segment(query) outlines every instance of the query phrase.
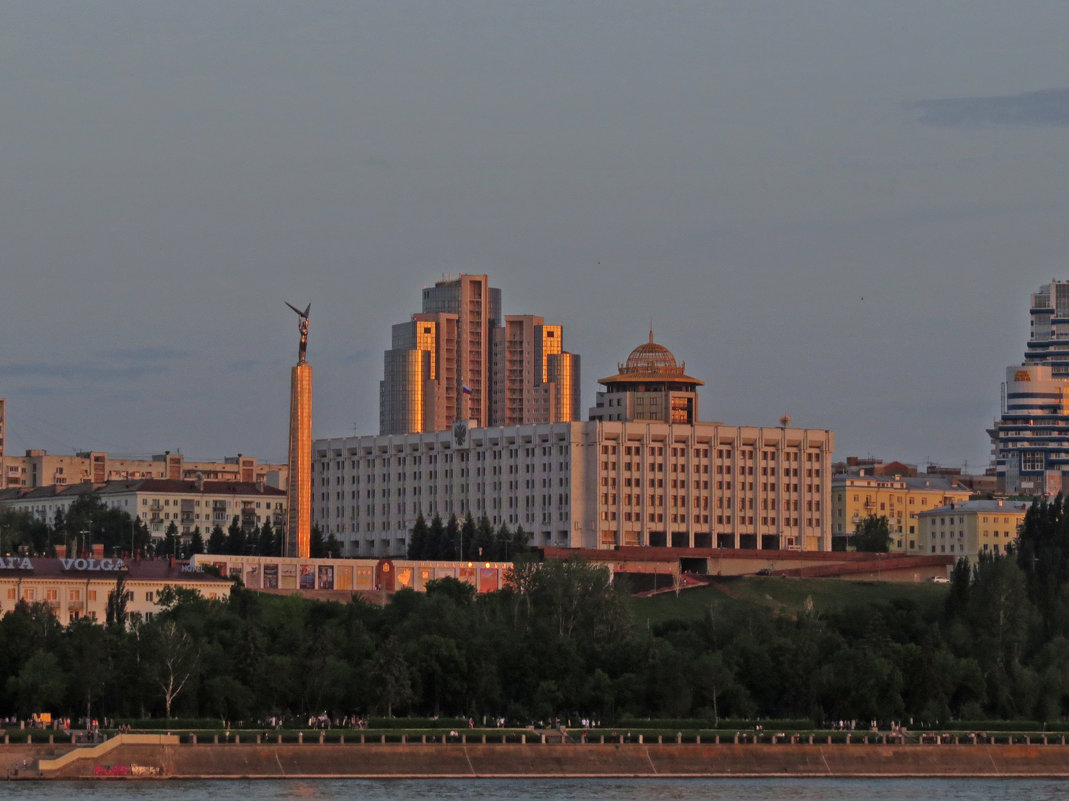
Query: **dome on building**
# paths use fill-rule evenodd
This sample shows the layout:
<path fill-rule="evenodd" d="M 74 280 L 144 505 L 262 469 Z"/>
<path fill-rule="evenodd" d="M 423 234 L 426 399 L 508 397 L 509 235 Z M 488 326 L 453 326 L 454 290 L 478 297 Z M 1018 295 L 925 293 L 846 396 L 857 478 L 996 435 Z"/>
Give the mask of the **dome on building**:
<path fill-rule="evenodd" d="M 602 379 L 598 382 L 607 385 L 623 384 L 634 385 L 651 382 L 668 382 L 699 385 L 704 383 L 685 374 L 685 362 L 677 362 L 673 354 L 665 347 L 653 341 L 653 333 L 651 329 L 649 340 L 632 350 L 625 362 L 618 365 L 618 375 Z"/>
<path fill-rule="evenodd" d="M 629 355 L 624 365 L 621 366 L 621 372 L 648 372 L 657 373 L 673 369 L 678 367 L 675 357 L 667 348 L 654 342 L 650 331 L 650 341 L 635 348 Z"/>
<path fill-rule="evenodd" d="M 665 347 L 653 341 L 653 333 L 651 328 L 648 342 L 642 344 L 631 351 L 625 363 L 619 365 L 620 374 L 648 374 L 669 375 L 682 374 L 686 364 L 678 364 L 673 354 Z"/>

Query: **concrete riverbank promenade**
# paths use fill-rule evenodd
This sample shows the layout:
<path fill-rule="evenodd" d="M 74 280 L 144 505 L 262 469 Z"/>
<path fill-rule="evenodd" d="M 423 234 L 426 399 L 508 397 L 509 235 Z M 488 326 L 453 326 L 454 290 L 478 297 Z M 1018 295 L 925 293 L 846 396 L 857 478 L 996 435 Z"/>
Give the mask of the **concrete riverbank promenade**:
<path fill-rule="evenodd" d="M 228 742 L 193 742 L 189 736 L 123 734 L 95 746 L 73 747 L 68 743 L 32 743 L 0 747 L 8 779 L 312 778 L 317 777 L 385 778 L 649 777 L 991 777 L 1069 778 L 1069 747 L 1062 736 L 1023 738 L 932 735 L 914 743 L 892 742 L 888 735 L 859 735 L 846 743 L 820 742 L 820 736 L 792 735 L 755 739 L 752 734 L 717 742 L 678 742 L 675 737 L 659 737 L 657 742 L 637 742 L 620 735 L 588 735 L 585 742 L 566 742 L 534 733 L 523 735 L 527 742 L 501 741 L 508 736 L 470 735 L 448 739 L 415 736 L 407 742 L 387 743 L 378 735 L 346 737 L 344 742 L 322 742 L 315 734 L 300 743 L 281 743 L 271 736 L 235 732 Z"/>

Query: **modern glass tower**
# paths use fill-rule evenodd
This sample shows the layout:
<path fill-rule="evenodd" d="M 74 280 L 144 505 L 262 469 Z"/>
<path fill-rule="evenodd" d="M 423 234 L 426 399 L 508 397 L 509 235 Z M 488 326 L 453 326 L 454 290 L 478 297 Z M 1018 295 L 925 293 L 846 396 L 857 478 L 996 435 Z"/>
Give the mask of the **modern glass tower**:
<path fill-rule="evenodd" d="M 1001 486 L 1009 493 L 1056 495 L 1069 480 L 1069 281 L 1052 281 L 1031 295 L 1030 330 L 1024 361 L 1021 365 L 1008 367 L 1002 389 L 1001 415 L 988 432 L 992 442 L 993 464 Z"/>

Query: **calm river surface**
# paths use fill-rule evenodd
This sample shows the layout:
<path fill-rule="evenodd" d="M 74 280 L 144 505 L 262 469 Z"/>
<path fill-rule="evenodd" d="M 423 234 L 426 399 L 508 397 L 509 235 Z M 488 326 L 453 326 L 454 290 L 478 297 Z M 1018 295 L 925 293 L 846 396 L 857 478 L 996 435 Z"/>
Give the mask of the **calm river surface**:
<path fill-rule="evenodd" d="M 933 798 L 963 801 L 986 801 L 1011 797 L 1016 801 L 1050 801 L 1066 797 L 1063 782 L 1049 780 L 936 779 L 682 779 L 544 779 L 498 780 L 485 779 L 377 780 L 337 779 L 311 780 L 266 780 L 261 780 L 24 782 L 2 785 L 2 797 L 46 801 L 127 801 L 217 801 L 234 798 L 243 801 L 288 801 L 292 799 L 372 801 L 419 801 L 423 799 L 455 799 L 459 801 L 572 801 L 821 801 L 839 799 L 846 801 L 916 801 Z"/>

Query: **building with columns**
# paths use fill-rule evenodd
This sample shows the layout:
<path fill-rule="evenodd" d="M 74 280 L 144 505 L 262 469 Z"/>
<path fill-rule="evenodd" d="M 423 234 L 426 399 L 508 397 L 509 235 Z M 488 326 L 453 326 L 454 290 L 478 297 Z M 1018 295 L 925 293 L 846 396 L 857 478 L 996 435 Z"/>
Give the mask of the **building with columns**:
<path fill-rule="evenodd" d="M 487 517 L 493 526 L 523 527 L 538 547 L 601 548 L 652 546 L 715 548 L 831 550 L 831 430 L 792 427 L 786 417 L 774 426 L 740 426 L 697 421 L 697 380 L 687 377 L 668 350 L 650 341 L 635 349 L 598 398 L 605 415 L 593 410 L 591 421 L 482 426 L 459 421 L 452 430 L 315 440 L 313 447 L 313 517 L 323 532 L 341 540 L 347 556 L 402 556 L 417 516 Z M 630 382 L 647 370 L 646 380 Z"/>

